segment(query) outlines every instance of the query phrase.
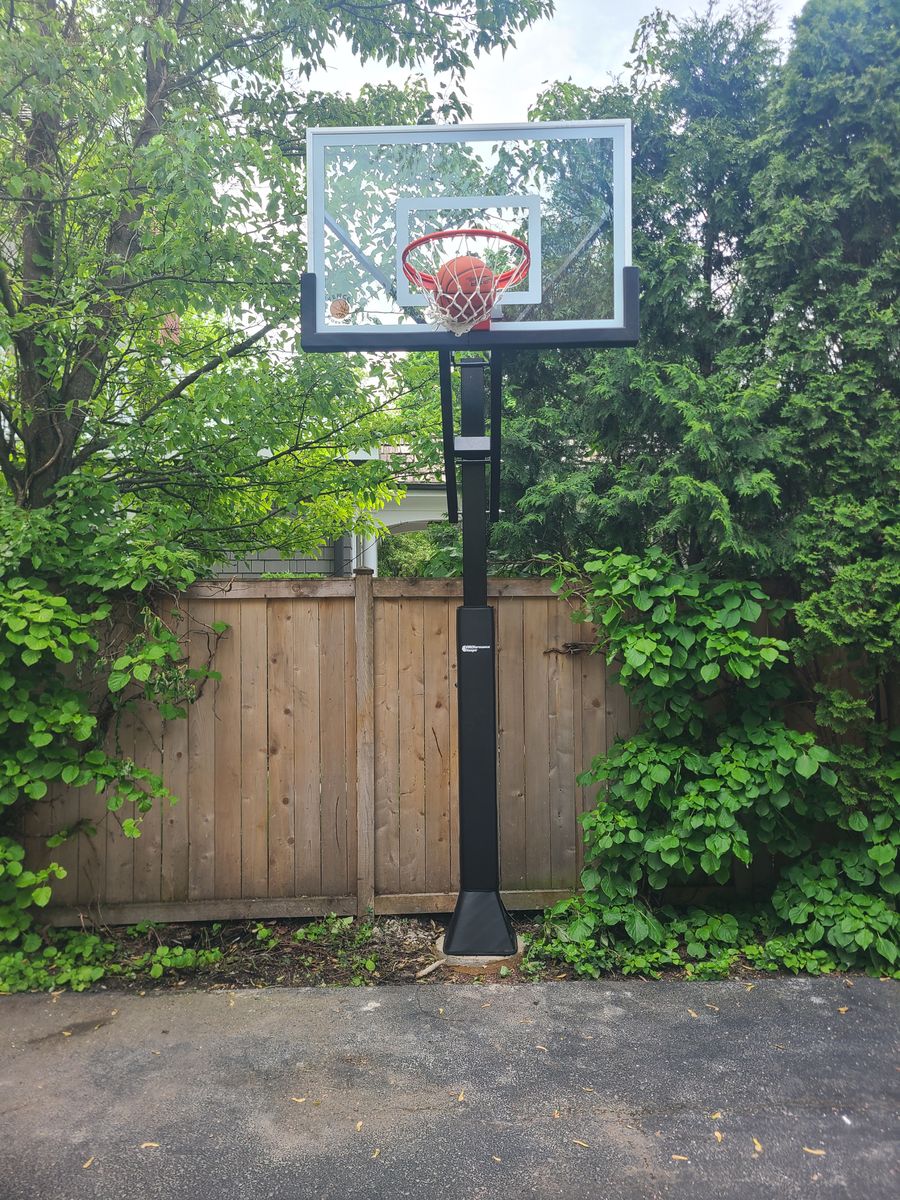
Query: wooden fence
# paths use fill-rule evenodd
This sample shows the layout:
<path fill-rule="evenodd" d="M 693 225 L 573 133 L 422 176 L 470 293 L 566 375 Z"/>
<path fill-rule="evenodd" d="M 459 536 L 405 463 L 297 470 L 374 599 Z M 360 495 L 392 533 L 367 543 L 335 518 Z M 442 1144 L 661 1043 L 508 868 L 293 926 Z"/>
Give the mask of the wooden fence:
<path fill-rule="evenodd" d="M 82 788 L 34 806 L 26 830 L 31 862 L 58 860 L 69 872 L 54 888 L 53 921 L 70 924 L 85 913 L 108 922 L 314 915 L 325 912 L 421 913 L 451 910 L 458 886 L 455 610 L 462 594 L 458 581 L 378 580 L 360 572 L 351 580 L 212 583 L 194 586 L 180 601 L 181 632 L 194 662 L 206 661 L 216 621 L 230 626 L 214 652 L 220 682 L 209 681 L 186 719 L 161 725 L 151 712 L 129 713 L 120 730 L 121 748 L 141 765 L 160 772 L 181 802 L 153 806 L 138 840 L 124 838 L 119 821 L 130 813 L 105 814 L 105 800 Z M 576 818 L 592 801 L 575 776 L 631 724 L 631 712 L 620 688 L 608 684 L 603 657 L 588 652 L 593 630 L 572 622 L 569 608 L 540 580 L 494 580 L 488 589 L 498 624 L 498 766 L 502 889 L 510 908 L 537 908 L 571 892 L 581 870 L 581 830 Z M 97 821 L 98 833 L 47 852 L 45 835 L 81 817 Z"/>

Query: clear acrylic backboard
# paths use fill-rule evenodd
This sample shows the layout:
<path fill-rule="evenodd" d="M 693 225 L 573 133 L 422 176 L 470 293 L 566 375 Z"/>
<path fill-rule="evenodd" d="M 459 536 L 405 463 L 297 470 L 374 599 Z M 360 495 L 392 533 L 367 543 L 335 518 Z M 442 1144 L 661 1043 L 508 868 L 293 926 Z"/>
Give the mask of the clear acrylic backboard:
<path fill-rule="evenodd" d="M 624 119 L 565 123 L 309 129 L 307 139 L 309 261 L 302 294 L 302 344 L 309 350 L 489 349 L 502 346 L 631 345 L 638 337 L 637 271 L 631 265 L 630 122 Z M 455 335 L 437 327 L 429 317 L 429 299 L 405 277 L 400 259 L 407 244 L 434 231 L 465 228 L 490 229 L 526 241 L 531 261 L 526 276 L 502 294 L 490 317 L 490 328 Z"/>

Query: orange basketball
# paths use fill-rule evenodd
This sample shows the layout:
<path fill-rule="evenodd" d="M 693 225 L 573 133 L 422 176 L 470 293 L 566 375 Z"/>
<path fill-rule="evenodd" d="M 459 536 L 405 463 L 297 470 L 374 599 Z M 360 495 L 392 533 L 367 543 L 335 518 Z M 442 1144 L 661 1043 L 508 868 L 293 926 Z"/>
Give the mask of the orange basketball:
<path fill-rule="evenodd" d="M 448 298 L 478 294 L 485 295 L 492 291 L 494 274 L 482 259 L 470 255 L 462 255 L 443 265 L 437 273 L 438 292 Z"/>

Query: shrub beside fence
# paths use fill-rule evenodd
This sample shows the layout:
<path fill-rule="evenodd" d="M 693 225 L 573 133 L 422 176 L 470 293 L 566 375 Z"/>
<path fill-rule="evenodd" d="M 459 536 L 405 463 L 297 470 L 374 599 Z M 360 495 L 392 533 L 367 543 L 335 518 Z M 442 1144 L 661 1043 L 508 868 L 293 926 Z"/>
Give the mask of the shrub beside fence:
<path fill-rule="evenodd" d="M 107 923 L 315 915 L 325 912 L 423 913 L 451 910 L 458 886 L 455 610 L 462 596 L 459 581 L 378 580 L 359 572 L 353 579 L 195 584 L 178 602 L 179 634 L 194 661 L 207 661 L 214 621 L 228 623 L 212 662 L 221 679 L 208 681 L 186 719 L 162 724 L 152 711 L 140 708 L 124 717 L 119 733 L 123 752 L 162 775 L 180 803 L 154 805 L 137 840 L 124 837 L 120 826 L 128 811 L 106 814 L 104 797 L 72 788 L 34 806 L 26 823 L 30 861 L 59 860 L 69 874 L 55 885 L 50 920 L 73 924 L 86 913 Z M 542 580 L 493 580 L 488 593 L 498 624 L 498 766 L 502 889 L 508 906 L 525 910 L 553 902 L 576 888 L 582 861 L 579 815 L 592 801 L 575 779 L 591 758 L 631 728 L 631 712 L 622 690 L 608 682 L 603 656 L 588 653 L 594 629 L 571 622 L 569 606 Z M 83 817 L 97 822 L 97 836 L 80 836 L 50 852 L 43 843 L 46 835 Z"/>

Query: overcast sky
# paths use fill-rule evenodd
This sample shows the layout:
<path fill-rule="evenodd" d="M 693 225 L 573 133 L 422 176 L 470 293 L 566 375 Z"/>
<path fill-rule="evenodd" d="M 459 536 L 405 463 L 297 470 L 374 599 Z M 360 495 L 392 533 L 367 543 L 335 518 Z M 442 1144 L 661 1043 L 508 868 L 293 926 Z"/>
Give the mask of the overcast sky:
<path fill-rule="evenodd" d="M 484 123 L 525 121 L 528 107 L 547 81 L 570 79 L 579 86 L 602 86 L 622 70 L 639 19 L 659 6 L 681 17 L 707 7 L 693 0 L 569 0 L 556 0 L 556 15 L 541 21 L 520 35 L 517 46 L 503 58 L 499 53 L 480 58 L 465 80 L 473 121 Z M 311 87 L 355 93 L 365 82 L 400 81 L 406 73 L 369 64 L 362 68 L 347 47 L 329 53 L 329 67 L 312 75 Z M 782 39 L 788 39 L 791 21 L 802 10 L 805 0 L 776 0 L 777 32 Z"/>

